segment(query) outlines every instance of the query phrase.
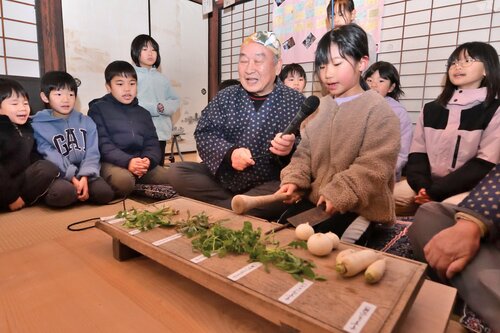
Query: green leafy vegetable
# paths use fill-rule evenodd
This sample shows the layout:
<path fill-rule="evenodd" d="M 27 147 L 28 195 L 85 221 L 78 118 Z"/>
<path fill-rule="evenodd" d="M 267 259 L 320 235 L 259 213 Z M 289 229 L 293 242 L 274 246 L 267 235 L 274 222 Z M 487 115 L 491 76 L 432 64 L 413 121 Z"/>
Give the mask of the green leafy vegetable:
<path fill-rule="evenodd" d="M 131 228 L 137 228 L 143 231 L 151 229 L 157 226 L 170 227 L 175 226 L 177 231 L 189 238 L 193 238 L 192 242 L 193 248 L 208 257 L 215 253 L 221 258 L 229 254 L 248 254 L 251 262 L 258 261 L 264 264 L 266 271 L 270 271 L 267 265 L 272 264 L 277 268 L 289 273 L 298 281 L 303 281 L 304 277 L 314 280 L 325 280 L 323 277 L 316 275 L 312 268 L 316 268 L 313 262 L 297 257 L 288 250 L 292 248 L 307 248 L 306 241 L 293 241 L 286 247 L 280 247 L 278 242 L 274 240 L 274 233 L 263 239 L 260 227 L 254 230 L 251 222 L 245 221 L 241 230 L 230 229 L 222 225 L 223 220 L 210 223 L 209 218 L 204 211 L 191 217 L 188 211 L 188 218 L 175 223 L 170 219 L 180 212 L 166 207 L 154 212 L 132 210 L 128 212 L 122 211 L 118 213 L 117 218 L 126 218 L 125 226 Z"/>
<path fill-rule="evenodd" d="M 268 249 L 269 241 L 261 239 L 261 229 L 253 230 L 251 222 L 245 221 L 242 230 L 233 230 L 216 223 L 209 229 L 202 233 L 192 241 L 193 248 L 201 252 L 208 257 L 215 253 L 222 257 L 228 254 L 248 254 L 251 261 L 256 261 L 261 262 L 265 265 L 266 271 L 269 271 L 267 265 L 271 264 L 280 269 L 291 274 L 296 279 L 301 282 L 306 277 L 315 280 L 324 280 L 324 278 L 316 275 L 313 270 L 315 267 L 314 263 L 295 256 L 286 248 L 279 247 L 279 243 L 273 241 L 274 247 Z M 296 242 L 298 246 L 304 246 L 300 242 Z"/>
<path fill-rule="evenodd" d="M 191 238 L 196 235 L 206 232 L 210 227 L 209 218 L 205 212 L 200 213 L 195 215 L 191 217 L 188 210 L 188 218 L 177 223 L 177 231 L 185 235 L 186 237 Z"/>
<path fill-rule="evenodd" d="M 118 218 L 123 218 L 126 220 L 122 225 L 129 228 L 136 228 L 142 231 L 150 230 L 157 226 L 164 227 L 171 227 L 176 225 L 172 221 L 172 217 L 179 214 L 179 211 L 168 207 L 164 207 L 164 208 L 151 212 L 147 210 L 139 211 L 134 208 L 129 211 L 121 211 L 115 216 Z"/>

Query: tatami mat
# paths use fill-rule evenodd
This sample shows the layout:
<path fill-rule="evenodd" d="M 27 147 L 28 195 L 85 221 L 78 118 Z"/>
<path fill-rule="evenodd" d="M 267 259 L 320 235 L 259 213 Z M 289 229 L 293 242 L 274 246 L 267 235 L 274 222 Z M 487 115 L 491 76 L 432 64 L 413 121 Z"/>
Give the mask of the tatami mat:
<path fill-rule="evenodd" d="M 53 209 L 42 205 L 26 208 L 19 211 L 6 213 L 0 213 L 0 253 L 27 246 L 58 237 L 73 232 L 65 229 L 71 223 L 91 218 L 112 215 L 123 209 L 123 203 L 119 202 L 111 205 L 96 206 L 94 205 L 80 204 L 64 209 Z M 142 208 L 144 204 L 128 199 L 125 202 L 127 210 L 133 207 Z"/>

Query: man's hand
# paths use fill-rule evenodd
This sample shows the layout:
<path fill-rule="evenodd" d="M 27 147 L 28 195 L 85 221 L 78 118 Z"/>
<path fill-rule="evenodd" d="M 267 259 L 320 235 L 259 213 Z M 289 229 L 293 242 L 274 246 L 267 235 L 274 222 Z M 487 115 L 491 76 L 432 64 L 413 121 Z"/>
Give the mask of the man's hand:
<path fill-rule="evenodd" d="M 271 147 L 268 149 L 274 154 L 280 156 L 288 156 L 293 148 L 295 141 L 295 135 L 293 134 L 286 134 L 282 136 L 279 132 L 271 142 Z"/>
<path fill-rule="evenodd" d="M 475 223 L 467 220 L 459 219 L 454 226 L 450 227 L 439 232 L 428 242 L 424 248 L 425 257 L 430 266 L 435 269 L 441 278 L 445 278 L 451 279 L 457 273 L 461 272 L 469 262 L 473 259 L 480 247 L 480 242 L 481 234 L 479 226 Z"/>
<path fill-rule="evenodd" d="M 24 200 L 20 197 L 18 197 L 15 201 L 9 204 L 8 206 L 10 210 L 11 211 L 15 211 L 21 209 L 25 206 L 25 204 Z"/>
<path fill-rule="evenodd" d="M 317 203 L 317 206 L 319 206 L 324 203 L 326 204 L 325 212 L 331 215 L 332 215 L 337 212 L 337 211 L 330 200 L 326 199 L 323 195 L 320 195 L 320 197 Z"/>
<path fill-rule="evenodd" d="M 297 184 L 289 183 L 281 186 L 279 190 L 275 193 L 284 193 L 287 195 L 287 199 L 282 202 L 286 203 L 291 204 L 296 202 L 300 200 L 302 196 L 302 195 L 298 190 Z"/>
<path fill-rule="evenodd" d="M 249 149 L 245 148 L 237 148 L 232 152 L 231 157 L 231 162 L 232 166 L 235 170 L 242 171 L 246 169 L 246 168 L 255 164 L 255 162 L 252 158 L 252 155 Z"/>
<path fill-rule="evenodd" d="M 419 204 L 423 204 L 428 202 L 433 201 L 427 194 L 425 188 L 421 188 L 423 189 L 420 189 L 417 195 L 416 197 L 415 195 L 415 203 Z"/>

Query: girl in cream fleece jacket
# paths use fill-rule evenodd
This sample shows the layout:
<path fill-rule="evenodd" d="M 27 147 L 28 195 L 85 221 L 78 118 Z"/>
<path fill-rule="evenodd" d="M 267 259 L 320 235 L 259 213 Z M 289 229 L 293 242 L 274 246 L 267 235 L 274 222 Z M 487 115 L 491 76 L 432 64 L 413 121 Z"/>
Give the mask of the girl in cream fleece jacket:
<path fill-rule="evenodd" d="M 287 202 L 292 203 L 304 198 L 308 199 L 310 206 L 324 204 L 326 212 L 333 216 L 319 226 L 316 231 L 333 231 L 340 236 L 354 219 L 361 216 L 370 221 L 390 223 L 395 219 L 392 191 L 394 184 L 394 173 L 400 143 L 399 122 L 397 117 L 382 97 L 373 91 L 367 91 L 361 75 L 368 64 L 368 49 L 365 32 L 358 25 L 350 24 L 331 31 L 320 40 L 316 53 L 315 67 L 320 79 L 331 95 L 323 97 L 319 108 L 301 131 L 302 139 L 288 166 L 282 170 L 280 192 L 288 194 Z"/>

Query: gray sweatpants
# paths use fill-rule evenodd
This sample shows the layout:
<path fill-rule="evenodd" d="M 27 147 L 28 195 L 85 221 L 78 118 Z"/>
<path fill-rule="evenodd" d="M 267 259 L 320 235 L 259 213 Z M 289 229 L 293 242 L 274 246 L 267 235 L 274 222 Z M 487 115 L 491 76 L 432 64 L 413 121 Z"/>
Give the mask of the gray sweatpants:
<path fill-rule="evenodd" d="M 180 195 L 226 208 L 231 209 L 231 201 L 234 195 L 239 194 L 254 196 L 266 195 L 275 193 L 279 188 L 280 180 L 266 182 L 256 186 L 243 193 L 233 193 L 225 188 L 213 177 L 208 168 L 204 163 L 188 162 L 178 162 L 170 164 L 167 177 L 169 182 Z M 250 210 L 247 214 L 269 220 L 276 220 L 290 206 L 280 202 L 277 202 Z"/>
<path fill-rule="evenodd" d="M 463 271 L 456 275 L 449 281 L 439 281 L 451 285 L 457 289 L 460 296 L 467 304 L 470 308 L 482 317 L 495 332 L 500 332 L 500 321 L 498 317 L 500 313 L 500 250 L 493 244 L 487 241 L 483 241 L 478 252 L 471 262 L 467 265 Z M 456 206 L 448 204 L 434 202 L 430 202 L 421 206 L 418 210 L 415 216 L 415 220 L 409 230 L 408 236 L 409 236 L 415 256 L 421 261 L 425 261 L 425 257 L 423 252 L 423 248 L 432 237 L 443 229 L 453 226 L 455 224 L 454 215 L 456 211 Z"/>

